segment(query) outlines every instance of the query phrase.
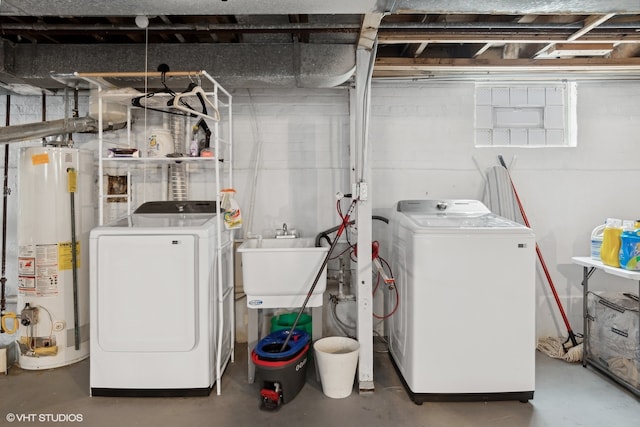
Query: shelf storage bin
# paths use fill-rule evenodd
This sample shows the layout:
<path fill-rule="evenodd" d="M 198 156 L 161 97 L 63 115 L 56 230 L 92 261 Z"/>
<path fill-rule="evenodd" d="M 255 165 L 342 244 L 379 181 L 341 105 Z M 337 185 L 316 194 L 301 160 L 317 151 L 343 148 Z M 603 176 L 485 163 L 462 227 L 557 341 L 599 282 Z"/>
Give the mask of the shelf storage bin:
<path fill-rule="evenodd" d="M 639 307 L 638 296 L 628 293 L 598 293 L 588 292 L 588 330 L 589 352 L 590 356 L 613 374 L 636 389 L 640 388 L 640 362 Z"/>

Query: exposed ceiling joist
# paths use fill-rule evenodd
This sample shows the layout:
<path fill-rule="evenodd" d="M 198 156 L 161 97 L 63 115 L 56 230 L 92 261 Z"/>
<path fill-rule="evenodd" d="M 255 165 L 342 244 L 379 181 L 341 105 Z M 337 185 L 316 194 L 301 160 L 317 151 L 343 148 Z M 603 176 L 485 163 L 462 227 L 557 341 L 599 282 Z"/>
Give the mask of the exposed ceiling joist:
<path fill-rule="evenodd" d="M 493 59 L 489 60 L 441 58 L 437 59 L 425 58 L 378 58 L 376 60 L 374 75 L 394 71 L 410 72 L 457 71 L 468 70 L 488 72 L 495 71 L 556 71 L 560 72 L 575 71 L 619 71 L 640 72 L 640 58 L 628 58 L 624 60 L 614 60 L 598 58 L 584 58 L 547 60 L 525 59 Z"/>
<path fill-rule="evenodd" d="M 612 66 L 637 72 L 636 60 L 640 54 L 640 0 L 511 0 L 483 2 L 464 0 L 284 0 L 276 2 L 253 0 L 194 0 L 178 2 L 173 0 L 69 0 L 54 2 L 47 0 L 0 0 L 0 63 L 0 74 L 15 79 L 14 84 L 29 83 L 49 89 L 49 72 L 98 71 L 141 71 L 147 64 L 154 69 L 159 62 L 169 63 L 174 68 L 206 69 L 232 87 L 288 86 L 323 87 L 348 82 L 354 66 L 356 49 L 376 49 L 375 56 L 380 60 L 396 60 L 393 67 L 379 70 L 375 75 L 424 75 L 430 63 L 413 63 L 409 60 L 429 60 L 433 64 L 453 64 L 456 73 L 486 66 L 486 60 L 511 62 L 490 62 L 491 67 L 519 67 L 534 70 L 553 70 L 551 65 L 540 61 L 522 64 L 513 61 L 534 58 L 550 62 L 559 69 L 564 69 L 564 60 L 595 59 L 601 62 L 589 63 L 573 62 L 575 68 Z M 136 19 L 149 22 L 138 27 Z"/>
<path fill-rule="evenodd" d="M 579 30 L 572 34 L 566 41 L 573 41 L 581 37 L 606 21 L 616 15 L 612 13 L 607 15 L 597 16 L 589 16 L 585 21 L 582 29 Z"/>
<path fill-rule="evenodd" d="M 378 34 L 378 29 L 381 21 L 385 14 L 379 13 L 369 14 L 364 15 L 358 41 L 358 48 L 361 49 L 371 50 L 375 44 Z"/>
<path fill-rule="evenodd" d="M 616 15 L 614 14 L 608 14 L 604 15 L 596 15 L 587 17 L 585 20 L 582 28 L 571 35 L 567 38 L 567 42 L 575 41 L 585 35 L 592 30 L 606 21 Z M 533 58 L 540 58 L 544 56 L 553 56 L 552 54 L 554 43 L 552 43 L 537 51 Z"/>

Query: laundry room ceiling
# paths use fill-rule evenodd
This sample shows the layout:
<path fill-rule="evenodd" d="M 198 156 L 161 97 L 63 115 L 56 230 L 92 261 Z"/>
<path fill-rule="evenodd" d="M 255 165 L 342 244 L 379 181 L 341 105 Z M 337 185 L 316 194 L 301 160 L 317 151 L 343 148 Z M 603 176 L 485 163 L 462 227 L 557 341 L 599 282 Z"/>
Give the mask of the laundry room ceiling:
<path fill-rule="evenodd" d="M 614 73 L 640 75 L 640 0 L 512 0 L 479 2 L 472 0 L 189 0 L 0 0 L 0 86 L 17 90 L 27 87 L 54 89 L 61 85 L 60 79 L 51 79 L 51 75 L 80 72 L 155 71 L 160 63 L 166 63 L 173 70 L 206 70 L 227 87 L 330 87 L 349 82 L 353 75 L 356 48 L 376 49 L 375 78 L 427 78 L 442 75 L 478 73 L 486 75 L 499 72 Z"/>

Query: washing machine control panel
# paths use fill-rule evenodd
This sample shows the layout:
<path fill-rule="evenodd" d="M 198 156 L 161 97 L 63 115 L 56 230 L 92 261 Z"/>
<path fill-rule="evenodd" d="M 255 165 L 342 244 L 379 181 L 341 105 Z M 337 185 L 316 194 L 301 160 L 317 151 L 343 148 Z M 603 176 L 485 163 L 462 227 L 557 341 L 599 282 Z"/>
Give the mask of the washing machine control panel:
<path fill-rule="evenodd" d="M 440 214 L 446 212 L 452 214 L 466 214 L 473 215 L 490 213 L 490 210 L 481 202 L 477 200 L 402 200 L 397 203 L 397 212 L 433 214 Z"/>

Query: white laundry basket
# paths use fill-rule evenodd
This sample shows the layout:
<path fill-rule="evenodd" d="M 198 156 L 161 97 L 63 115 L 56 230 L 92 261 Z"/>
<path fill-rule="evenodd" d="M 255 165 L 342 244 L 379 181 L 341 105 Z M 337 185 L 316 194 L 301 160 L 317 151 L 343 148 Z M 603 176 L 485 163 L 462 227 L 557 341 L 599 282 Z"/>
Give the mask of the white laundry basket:
<path fill-rule="evenodd" d="M 358 361 L 359 347 L 359 342 L 351 338 L 335 336 L 337 337 L 326 337 L 317 341 L 314 345 L 316 361 L 319 371 L 323 392 L 327 397 L 334 398 L 344 398 L 349 396 L 352 392 L 355 375 Z"/>

